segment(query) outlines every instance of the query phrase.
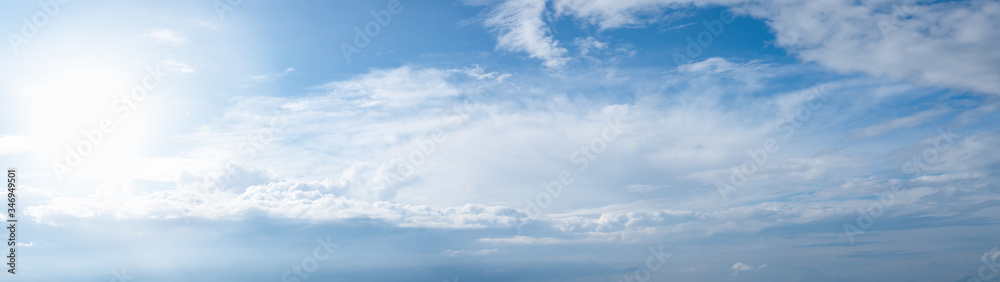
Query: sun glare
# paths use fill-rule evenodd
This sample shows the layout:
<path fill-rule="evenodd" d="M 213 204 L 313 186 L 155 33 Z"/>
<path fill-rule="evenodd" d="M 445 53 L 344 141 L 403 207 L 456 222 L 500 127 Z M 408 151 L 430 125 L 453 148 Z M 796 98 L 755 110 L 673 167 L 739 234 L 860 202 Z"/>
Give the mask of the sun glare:
<path fill-rule="evenodd" d="M 122 113 L 115 112 L 114 105 L 124 95 L 128 95 L 129 81 L 121 75 L 105 68 L 91 68 L 81 67 L 65 69 L 33 82 L 23 89 L 22 94 L 27 96 L 32 102 L 29 121 L 33 123 L 35 144 L 43 155 L 51 162 L 58 175 L 71 173 L 77 176 L 116 175 L 127 173 L 135 146 L 141 133 L 136 130 L 118 130 L 128 123 L 122 121 Z"/>

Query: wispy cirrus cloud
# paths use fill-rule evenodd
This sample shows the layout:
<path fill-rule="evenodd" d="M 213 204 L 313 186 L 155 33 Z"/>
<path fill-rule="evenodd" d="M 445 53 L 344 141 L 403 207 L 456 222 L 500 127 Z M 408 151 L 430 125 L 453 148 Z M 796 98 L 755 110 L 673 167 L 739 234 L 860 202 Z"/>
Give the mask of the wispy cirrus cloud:
<path fill-rule="evenodd" d="M 935 119 L 949 112 L 949 109 L 939 108 L 920 112 L 910 116 L 902 117 L 882 123 L 859 129 L 853 131 L 852 136 L 860 138 L 868 138 L 884 134 L 893 130 L 903 128 L 911 128 Z"/>

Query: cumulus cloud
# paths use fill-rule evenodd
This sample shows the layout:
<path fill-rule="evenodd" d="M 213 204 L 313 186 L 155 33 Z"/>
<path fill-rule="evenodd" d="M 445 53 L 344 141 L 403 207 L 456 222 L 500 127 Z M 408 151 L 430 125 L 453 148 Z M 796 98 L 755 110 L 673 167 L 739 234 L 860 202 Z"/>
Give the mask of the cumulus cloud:
<path fill-rule="evenodd" d="M 48 204 L 29 207 L 26 213 L 38 221 L 55 225 L 70 218 L 88 218 L 108 216 L 118 219 L 172 219 L 196 217 L 212 219 L 241 218 L 251 212 L 262 211 L 273 217 L 308 222 L 326 222 L 348 219 L 373 219 L 393 223 L 402 227 L 445 228 L 467 228 L 510 227 L 516 219 L 525 216 L 517 210 L 505 207 L 470 204 L 438 210 L 429 207 L 381 201 L 367 201 L 349 198 L 331 193 L 337 181 L 330 180 L 319 182 L 278 181 L 246 187 L 244 192 L 234 191 L 223 191 L 182 187 L 177 190 L 150 193 L 145 195 L 90 195 L 83 198 L 52 194 Z"/>
<path fill-rule="evenodd" d="M 441 69 L 404 67 L 379 70 L 317 87 L 323 92 L 301 97 L 245 97 L 236 99 L 223 115 L 197 131 L 177 138 L 191 150 L 177 159 L 158 162 L 162 175 L 143 175 L 142 179 L 171 184 L 172 189 L 148 189 L 138 182 L 128 189 L 103 189 L 95 195 L 76 196 L 31 189 L 43 203 L 26 209 L 34 220 L 57 224 L 77 218 L 170 219 L 192 218 L 237 219 L 258 215 L 307 222 L 334 222 L 357 219 L 369 219 L 405 228 L 512 230 L 517 223 L 540 233 L 527 235 L 486 234 L 475 242 L 497 246 L 652 241 L 671 236 L 685 237 L 734 232 L 759 232 L 768 228 L 836 220 L 854 216 L 858 206 L 870 205 L 869 198 L 893 181 L 908 181 L 869 172 L 883 167 L 862 166 L 831 180 L 819 176 L 886 157 L 832 154 L 808 145 L 842 139 L 852 131 L 827 125 L 841 118 L 863 125 L 886 123 L 865 113 L 871 108 L 854 109 L 844 105 L 867 93 L 896 87 L 850 81 L 822 82 L 831 100 L 812 120 L 796 129 L 796 142 L 781 144 L 784 157 L 773 156 L 742 189 L 738 201 L 722 203 L 713 184 L 728 177 L 731 167 L 746 160 L 748 148 L 758 148 L 765 138 L 783 138 L 774 126 L 809 102 L 811 92 L 799 89 L 779 92 L 762 90 L 758 80 L 731 75 L 740 70 L 679 72 L 628 82 L 671 88 L 670 94 L 648 93 L 617 104 L 555 94 L 569 86 L 594 89 L 591 77 L 540 81 L 472 68 Z M 934 173 L 912 180 L 916 186 L 896 198 L 891 216 L 932 212 L 919 202 L 940 197 L 971 197 L 980 203 L 989 199 L 973 197 L 989 193 L 981 187 L 996 178 L 988 170 L 1000 157 L 994 152 L 995 133 L 959 137 L 928 171 Z M 528 212 L 523 199 L 546 192 L 542 184 L 557 178 L 561 170 L 579 171 L 581 165 L 572 159 L 574 151 L 589 145 L 616 118 L 625 131 L 588 165 L 541 216 Z M 787 71 L 768 64 L 752 64 L 764 81 Z M 935 142 L 929 140 L 911 140 L 913 147 L 899 153 L 905 161 Z M 739 91 L 750 91 L 737 105 L 720 105 L 718 97 Z M 731 60 L 710 58 L 705 64 L 729 66 Z M 440 143 L 427 143 L 433 133 L 446 137 Z M 968 186 L 948 187 L 952 180 L 967 181 Z M 279 117 L 284 125 L 271 130 L 273 117 Z M 218 186 L 217 180 L 227 178 L 226 185 Z"/>
<path fill-rule="evenodd" d="M 262 70 L 253 49 L 200 46 L 199 54 L 233 53 L 250 61 L 206 66 L 182 54 L 156 59 L 169 72 L 198 72 L 203 79 L 172 79 L 166 94 L 182 91 L 196 95 L 162 95 L 160 103 L 142 104 L 132 128 L 121 123 L 104 141 L 120 140 L 126 131 L 149 136 L 151 143 L 121 151 L 120 168 L 108 174 L 80 173 L 60 184 L 48 176 L 48 163 L 63 157 L 63 145 L 53 158 L 32 148 L 31 130 L 51 130 L 30 117 L 0 137 L 0 158 L 20 168 L 23 223 L 43 236 L 25 241 L 43 257 L 66 258 L 48 247 L 77 246 L 75 253 L 108 253 L 67 272 L 100 278 L 103 265 L 170 265 L 138 268 L 152 277 L 165 268 L 195 275 L 228 266 L 260 265 L 245 277 L 275 277 L 315 255 L 316 237 L 342 246 L 311 277 L 343 276 L 344 280 L 406 280 L 400 276 L 373 277 L 368 270 L 412 274 L 393 270 L 428 265 L 412 281 L 471 274 L 469 280 L 516 281 L 532 278 L 580 281 L 652 276 L 649 280 L 713 281 L 728 276 L 742 280 L 837 280 L 802 268 L 819 263 L 830 273 L 864 268 L 864 258 L 892 261 L 877 270 L 911 280 L 944 280 L 967 265 L 934 263 L 944 257 L 975 261 L 997 227 L 1000 159 L 997 96 L 917 87 L 913 84 L 970 89 L 995 82 L 961 75 L 993 69 L 988 55 L 976 62 L 954 53 L 983 53 L 981 38 L 994 32 L 968 27 L 976 20 L 991 26 L 991 2 L 943 1 L 907 6 L 880 0 L 838 1 L 542 0 L 466 0 L 489 6 L 480 17 L 497 40 L 497 51 L 527 58 L 544 68 L 502 63 L 503 72 L 478 66 L 454 67 L 454 62 L 482 59 L 495 66 L 495 55 L 453 53 L 414 57 L 412 64 L 377 68 L 307 86 L 298 84 L 315 78 L 284 81 L 303 70 L 290 68 Z M 760 21 L 740 28 L 768 28 L 776 37 L 762 58 L 731 57 L 746 50 L 718 50 L 727 57 L 706 57 L 665 70 L 643 56 L 662 54 L 662 38 L 652 41 L 613 29 L 643 27 L 667 36 L 694 30 L 663 32 L 698 11 L 727 9 Z M 145 41 L 183 46 L 197 35 L 172 30 Z M 723 202 L 717 183 L 738 180 L 737 196 Z M 137 261 L 129 246 L 153 246 L 154 261 Z M 864 233 L 845 241 L 844 223 L 862 226 Z M 216 25 L 189 21 L 189 32 L 212 32 Z M 73 141 L 93 139 L 90 129 L 65 132 Z M 774 45 L 810 63 L 796 63 L 772 52 Z M 760 149 L 773 138 L 780 149 L 762 156 Z M 557 190 L 551 184 L 569 172 L 573 180 Z M 103 156 L 121 147 L 104 145 L 91 153 Z M 211 250 L 220 256 L 192 256 L 192 250 Z M 936 129 L 956 133 L 942 144 Z M 665 249 L 677 254 L 672 263 L 661 260 Z M 231 74 L 239 82 L 247 89 L 230 89 Z M 231 46 L 258 46 L 232 37 Z M 973 71 L 947 71 L 961 62 Z M 58 105 L 42 98 L 37 110 Z M 995 261 L 999 253 L 993 249 L 981 258 Z M 221 36 L 255 29 L 228 28 Z M 4 97 L 14 103 L 31 92 Z M 922 56 L 910 63 L 892 56 Z M 268 81 L 281 82 L 281 87 L 257 87 Z M 97 98 L 94 110 L 112 106 Z M 959 230 L 964 240 L 945 240 Z M 820 253 L 826 261 L 803 259 Z M 242 9 L 251 14 L 274 9 Z M 743 180 L 731 175 L 751 170 Z M 124 248 L 109 248 L 100 242 L 111 242 Z M 858 212 L 882 204 L 885 209 Z"/>

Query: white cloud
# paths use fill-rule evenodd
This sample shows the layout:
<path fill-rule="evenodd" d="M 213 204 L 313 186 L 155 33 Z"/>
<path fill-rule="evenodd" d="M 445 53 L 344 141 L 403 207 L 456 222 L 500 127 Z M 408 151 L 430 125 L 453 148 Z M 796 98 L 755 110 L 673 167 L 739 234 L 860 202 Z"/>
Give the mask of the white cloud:
<path fill-rule="evenodd" d="M 999 257 L 1000 259 L 1000 248 L 994 247 L 994 248 L 987 252 L 985 252 L 981 258 L 981 261 L 985 263 L 986 262 L 996 262 Z M 991 267 L 994 265 L 987 265 Z"/>
<path fill-rule="evenodd" d="M 672 0 L 587 1 L 581 0 L 555 0 L 552 5 L 556 15 L 564 15 L 598 25 L 602 29 L 629 27 L 660 19 L 651 15 L 662 13 L 663 9 L 718 4 L 732 6 L 737 12 L 765 20 L 775 33 L 777 45 L 787 49 L 801 58 L 841 72 L 863 72 L 873 75 L 905 80 L 921 85 L 964 89 L 1000 95 L 1000 52 L 994 40 L 1000 36 L 1000 3 L 988 1 L 949 2 L 914 5 L 906 1 L 818 1 L 805 2 L 794 0 L 752 1 L 722 0 L 706 1 Z M 549 29 L 542 19 L 546 12 L 546 0 L 517 0 L 504 2 L 496 7 L 493 16 L 485 22 L 498 33 L 498 48 L 524 52 L 545 62 L 548 67 L 558 67 L 566 62 L 565 51 L 553 37 L 546 34 Z M 906 14 L 892 13 L 901 10 Z"/>
<path fill-rule="evenodd" d="M 986 174 L 982 173 L 945 173 L 947 174 L 933 175 L 924 175 L 920 176 L 913 180 L 914 182 L 922 184 L 929 184 L 933 183 L 942 184 L 952 183 L 960 181 L 967 180 L 981 179 L 986 177 Z"/>
<path fill-rule="evenodd" d="M 208 29 L 214 29 L 218 28 L 218 25 L 214 23 L 207 21 L 192 18 L 189 21 L 200 27 Z"/>
<path fill-rule="evenodd" d="M 442 253 L 449 256 L 470 255 L 485 255 L 498 252 L 498 249 L 483 249 L 481 250 L 468 251 L 466 250 L 446 250 L 442 251 Z"/>
<path fill-rule="evenodd" d="M 589 36 L 585 38 L 581 37 L 575 39 L 574 44 L 579 48 L 580 56 L 587 56 L 591 51 L 596 50 L 600 50 L 607 49 L 608 45 L 606 42 L 602 42 L 592 36 Z"/>
<path fill-rule="evenodd" d="M 856 2 L 834 1 L 812 2 L 790 1 L 774 1 L 773 5 L 748 8 L 749 13 L 754 16 L 769 19 L 768 23 L 776 32 L 777 45 L 790 49 L 805 61 L 814 61 L 840 72 L 864 72 L 874 75 L 906 80 L 922 85 L 966 89 L 1000 95 L 1000 54 L 994 40 L 1000 37 L 1000 3 L 989 1 L 948 2 L 913 5 L 905 1 L 868 1 Z M 892 11 L 902 9 L 913 12 L 908 15 L 891 15 Z"/>
<path fill-rule="evenodd" d="M 135 163 L 154 168 L 162 173 L 138 173 L 140 179 L 165 183 L 173 189 L 148 189 L 136 180 L 131 190 L 102 187 L 100 193 L 83 197 L 54 193 L 36 196 L 45 203 L 28 207 L 28 214 L 38 221 L 56 224 L 81 217 L 109 217 L 136 219 L 198 218 L 238 219 L 257 214 L 298 221 L 331 222 L 348 219 L 373 219 L 400 227 L 513 230 L 514 224 L 528 218 L 523 200 L 545 190 L 540 183 L 553 180 L 562 169 L 577 170 L 569 154 L 600 136 L 608 121 L 620 116 L 624 130 L 575 182 L 542 216 L 530 218 L 527 226 L 543 227 L 546 233 L 516 237 L 488 235 L 478 242 L 494 244 L 561 244 L 622 241 L 627 242 L 653 241 L 666 236 L 686 237 L 728 232 L 755 232 L 773 227 L 834 220 L 855 215 L 857 208 L 891 179 L 866 172 L 839 174 L 833 181 L 818 177 L 845 166 L 868 163 L 871 158 L 822 153 L 828 147 L 811 145 L 843 138 L 850 130 L 825 127 L 828 119 L 845 117 L 868 121 L 867 108 L 851 112 L 830 103 L 832 114 L 816 112 L 815 120 L 802 127 L 795 143 L 782 143 L 783 157 L 774 156 L 742 191 L 737 202 L 723 203 L 712 185 L 727 176 L 730 167 L 746 160 L 746 151 L 776 133 L 773 125 L 808 101 L 808 91 L 768 92 L 766 96 L 749 95 L 738 105 L 720 105 L 718 96 L 749 88 L 750 80 L 730 81 L 733 72 L 676 72 L 628 81 L 643 89 L 651 85 L 671 88 L 669 95 L 649 92 L 619 104 L 557 94 L 571 87 L 594 89 L 591 76 L 561 81 L 487 72 L 480 68 L 434 69 L 405 67 L 379 70 L 322 86 L 323 93 L 299 97 L 238 97 L 220 118 L 177 140 L 191 150 L 174 159 Z M 983 195 L 978 185 L 991 181 L 988 162 L 1000 159 L 993 151 L 996 135 L 978 135 L 958 140 L 933 173 L 956 173 L 952 176 L 918 178 L 919 186 L 896 198 L 894 213 L 921 213 L 920 200 L 946 190 L 949 179 L 968 181 L 970 185 L 956 195 Z M 401 166 L 399 160 L 420 149 L 413 142 L 438 129 L 448 136 L 423 163 L 394 182 L 389 181 Z M 232 151 L 240 151 L 248 136 L 256 136 L 271 116 L 280 116 L 291 125 L 275 132 L 250 159 L 234 159 Z M 826 95 L 848 101 L 883 86 L 829 81 Z M 230 160 L 237 163 L 228 188 L 198 195 L 212 185 L 204 176 L 216 177 Z M 483 93 L 479 81 L 504 82 L 505 86 Z M 448 120 L 457 108 L 470 116 L 458 124 Z M 786 72 L 761 63 L 755 71 L 765 74 Z M 459 103 L 478 96 L 490 96 L 469 104 Z M 663 187 L 669 185 L 671 198 L 662 198 Z M 968 160 L 971 156 L 984 157 L 979 163 Z M 790 202 L 782 195 L 797 195 Z"/>
<path fill-rule="evenodd" d="M 527 53 L 530 57 L 542 60 L 545 66 L 551 68 L 560 68 L 569 60 L 566 56 L 568 50 L 558 46 L 559 42 L 550 33 L 550 29 L 546 24 L 543 19 L 546 8 L 546 0 L 512 0 L 506 1 L 494 8 L 484 23 L 497 37 L 497 48 L 505 50 L 523 52 Z"/>
<path fill-rule="evenodd" d="M 701 1 L 679 0 L 628 0 L 624 1 L 606 0 L 554 0 L 553 5 L 555 10 L 560 14 L 572 16 L 596 25 L 601 29 L 609 29 L 640 26 L 648 22 L 661 19 L 658 14 L 662 13 L 666 7 L 679 8 L 694 5 L 701 5 L 733 3 L 738 1 Z"/>
<path fill-rule="evenodd" d="M 195 69 L 190 65 L 186 63 L 173 60 L 167 60 L 162 62 L 165 70 L 173 72 L 190 73 L 194 73 Z"/>
<path fill-rule="evenodd" d="M 860 138 L 868 138 L 880 135 L 896 129 L 905 128 L 911 128 L 935 119 L 948 112 L 950 110 L 943 108 L 927 110 L 905 117 L 897 118 L 889 121 L 867 127 L 860 129 L 856 129 L 852 131 L 851 135 Z"/>
<path fill-rule="evenodd" d="M 0 137 L 0 155 L 15 154 L 24 152 L 30 150 L 32 146 L 32 142 L 30 136 L 16 135 L 8 135 Z"/>
<path fill-rule="evenodd" d="M 736 276 L 741 272 L 754 271 L 758 271 L 762 269 L 768 265 L 764 264 L 756 266 L 752 266 L 744 264 L 741 262 L 737 262 L 730 268 L 735 271 L 734 272 L 734 276 Z"/>
<path fill-rule="evenodd" d="M 726 59 L 718 57 L 713 57 L 697 62 L 692 62 L 684 65 L 678 66 L 678 70 L 683 72 L 700 73 L 710 72 L 715 73 L 724 72 L 737 69 L 741 69 L 745 67 L 728 61 Z"/>
<path fill-rule="evenodd" d="M 665 30 L 667 31 L 681 29 L 695 24 L 695 22 L 691 22 L 691 23 L 676 25 L 670 27 Z"/>
<path fill-rule="evenodd" d="M 296 69 L 289 67 L 281 72 L 269 74 L 253 75 L 250 76 L 246 79 L 255 82 L 260 82 L 271 81 L 278 78 L 286 76 L 293 72 Z"/>
<path fill-rule="evenodd" d="M 161 42 L 173 45 L 182 45 L 187 42 L 187 39 L 176 32 L 168 29 L 161 29 L 157 30 L 153 30 L 142 36 L 145 38 L 152 38 Z"/>
<path fill-rule="evenodd" d="M 526 244 L 565 244 L 570 243 L 573 241 L 547 237 L 541 238 L 522 236 L 518 235 L 513 237 L 505 238 L 486 238 L 478 239 L 479 242 L 487 243 L 492 244 L 513 244 L 517 245 Z"/>
<path fill-rule="evenodd" d="M 188 217 L 215 219 L 240 218 L 249 212 L 262 211 L 273 217 L 311 222 L 344 219 L 374 219 L 392 223 L 402 227 L 439 228 L 467 228 L 510 227 L 523 214 L 511 208 L 473 204 L 437 210 L 428 207 L 381 201 L 366 201 L 335 195 L 337 181 L 329 180 L 320 182 L 305 182 L 281 181 L 247 187 L 245 191 L 220 191 L 198 186 L 206 183 L 187 183 L 175 190 L 154 192 L 141 195 L 123 196 L 93 195 L 82 197 L 72 197 L 53 194 L 48 204 L 29 207 L 26 213 L 39 222 L 54 224 L 73 218 L 88 218 L 104 216 L 111 216 L 117 219 L 174 219 Z"/>
<path fill-rule="evenodd" d="M 391 106 L 412 106 L 428 99 L 455 96 L 461 93 L 448 80 L 456 71 L 429 69 L 415 70 L 406 66 L 396 69 L 376 70 L 347 81 L 342 81 L 330 83 L 322 87 L 332 95 L 347 98 L 360 98 L 362 106 L 386 105 Z"/>
<path fill-rule="evenodd" d="M 653 185 L 637 184 L 633 184 L 625 187 L 625 189 L 631 192 L 645 193 L 649 192 L 663 188 L 669 187 L 669 185 Z"/>

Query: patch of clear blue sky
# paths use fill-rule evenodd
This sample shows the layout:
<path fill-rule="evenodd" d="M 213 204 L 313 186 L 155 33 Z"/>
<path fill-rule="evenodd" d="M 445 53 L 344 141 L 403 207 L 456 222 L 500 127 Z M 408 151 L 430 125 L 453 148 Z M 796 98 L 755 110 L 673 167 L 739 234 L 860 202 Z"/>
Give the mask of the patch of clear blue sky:
<path fill-rule="evenodd" d="M 367 23 L 374 20 L 369 11 L 385 10 L 387 1 L 342 1 L 317 3 L 283 2 L 261 2 L 241 6 L 239 12 L 251 19 L 257 39 L 274 70 L 295 67 L 297 72 L 282 81 L 287 87 L 284 95 L 302 94 L 302 87 L 317 85 L 367 72 L 372 68 L 394 68 L 407 64 L 447 67 L 465 67 L 479 61 L 476 57 L 493 51 L 495 42 L 478 23 L 460 24 L 463 20 L 471 19 L 478 14 L 477 8 L 449 2 L 425 3 L 401 0 L 403 11 L 393 16 L 391 20 L 365 48 L 359 48 L 362 54 L 353 56 L 351 62 L 346 61 L 340 47 L 341 43 L 353 44 L 356 34 L 354 28 L 363 29 Z M 533 61 L 524 61 L 523 64 L 538 64 Z"/>
<path fill-rule="evenodd" d="M 393 16 L 391 22 L 350 62 L 346 62 L 340 47 L 341 43 L 352 44 L 356 34 L 354 30 L 374 20 L 369 11 L 385 9 L 386 1 L 341 1 L 320 4 L 291 2 L 248 2 L 233 13 L 238 17 L 246 17 L 260 47 L 272 69 L 277 71 L 294 66 L 296 72 L 281 80 L 280 95 L 294 96 L 304 94 L 305 88 L 367 72 L 370 68 L 394 68 L 402 65 L 429 66 L 441 68 L 466 67 L 477 64 L 491 71 L 545 72 L 539 61 L 519 52 L 497 51 L 495 39 L 474 19 L 482 14 L 481 7 L 470 7 L 455 3 L 426 3 L 403 0 L 403 12 Z M 635 57 L 620 59 L 615 67 L 670 70 L 677 66 L 670 55 L 676 52 L 683 53 L 688 44 L 686 38 L 693 37 L 706 30 L 701 21 L 717 20 L 724 7 L 698 9 L 688 17 L 680 18 L 668 24 L 656 22 L 644 26 L 600 31 L 595 27 L 572 22 L 566 17 L 558 17 L 551 25 L 552 36 L 571 54 L 579 53 L 573 42 L 576 38 L 592 36 L 612 47 L 631 44 L 631 49 L 637 51 Z M 761 20 L 738 16 L 694 61 L 712 57 L 755 59 L 777 64 L 792 63 L 797 60 L 773 44 L 774 36 Z M 577 67 L 588 63 L 577 59 L 569 63 L 568 67 Z M 810 85 L 814 80 L 803 78 L 801 85 Z M 694 23 L 674 30 L 670 27 Z M 787 83 L 790 88 L 799 83 Z"/>

